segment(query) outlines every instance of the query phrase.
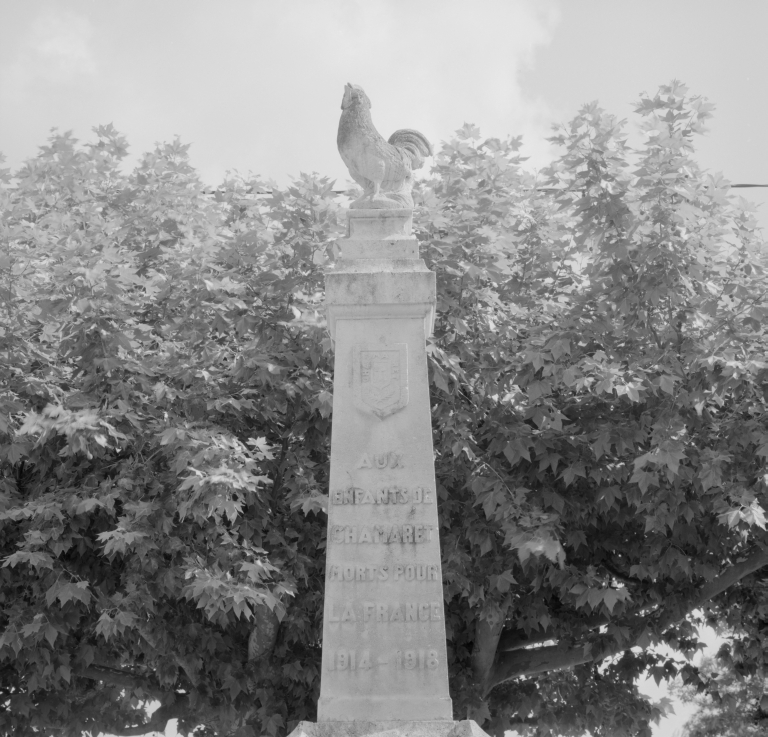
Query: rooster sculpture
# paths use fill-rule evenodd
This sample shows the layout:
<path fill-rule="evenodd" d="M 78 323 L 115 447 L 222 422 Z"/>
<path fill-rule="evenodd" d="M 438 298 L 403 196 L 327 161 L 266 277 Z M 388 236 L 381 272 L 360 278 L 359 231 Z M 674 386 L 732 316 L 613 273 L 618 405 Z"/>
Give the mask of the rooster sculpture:
<path fill-rule="evenodd" d="M 345 87 L 341 108 L 342 112 L 339 124 L 337 143 L 341 157 L 355 182 L 363 187 L 364 194 L 349 206 L 355 209 L 396 209 L 413 207 L 412 191 L 413 171 L 422 167 L 426 157 L 432 155 L 432 146 L 422 133 L 409 129 L 401 129 L 392 134 L 387 142 L 376 130 L 370 114 L 371 102 L 362 88 L 348 83 Z"/>

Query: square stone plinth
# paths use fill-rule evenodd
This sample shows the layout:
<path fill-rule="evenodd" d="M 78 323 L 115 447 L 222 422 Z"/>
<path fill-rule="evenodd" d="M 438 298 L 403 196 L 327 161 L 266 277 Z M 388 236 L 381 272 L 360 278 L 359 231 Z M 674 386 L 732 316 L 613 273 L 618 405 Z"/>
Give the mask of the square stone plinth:
<path fill-rule="evenodd" d="M 454 721 L 450 720 L 436 720 L 434 721 L 381 721 L 377 722 L 359 721 L 300 722 L 288 737 L 484 737 L 489 737 L 473 720 Z"/>
<path fill-rule="evenodd" d="M 372 210 L 360 209 L 358 210 L 349 210 L 347 214 L 347 238 L 355 240 L 361 240 L 385 242 L 401 239 L 412 239 L 412 221 L 413 213 L 412 209 Z"/>

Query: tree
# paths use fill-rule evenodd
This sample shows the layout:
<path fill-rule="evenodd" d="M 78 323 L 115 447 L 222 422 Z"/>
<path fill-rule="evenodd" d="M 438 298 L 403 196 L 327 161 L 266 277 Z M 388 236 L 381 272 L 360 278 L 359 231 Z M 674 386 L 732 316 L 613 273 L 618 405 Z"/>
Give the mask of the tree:
<path fill-rule="evenodd" d="M 340 201 L 326 178 L 303 175 L 287 189 L 235 175 L 213 192 L 202 188 L 179 141 L 158 147 L 129 175 L 119 168 L 127 144 L 110 126 L 96 129 L 96 142 L 80 149 L 70 136 L 55 134 L 37 157 L 3 181 L 1 478 L 0 679 L 3 730 L 16 734 L 147 733 L 178 717 L 180 730 L 208 734 L 283 734 L 301 719 L 313 719 L 318 690 L 331 396 L 331 351 L 322 316 L 323 268 L 333 268 L 332 243 L 342 232 Z M 639 153 L 629 150 L 618 121 L 591 104 L 554 137 L 564 154 L 537 177 L 522 170 L 518 139 L 481 141 L 477 129 L 465 125 L 436 157 L 432 177 L 419 183 L 415 228 L 426 261 L 438 274 L 438 323 L 429 351 L 452 696 L 457 718 L 473 717 L 494 734 L 512 726 L 545 734 L 646 735 L 657 712 L 634 688 L 640 673 L 701 679 L 696 670 L 652 651 L 658 641 L 686 654 L 696 650 L 695 610 L 706 605 L 709 616 L 736 616 L 768 559 L 764 515 L 768 446 L 765 255 L 751 214 L 729 196 L 727 181 L 700 172 L 691 154 L 711 107 L 675 82 L 637 106 L 646 141 Z M 154 700 L 162 706 L 148 719 L 144 706 Z M 760 635 L 757 616 L 743 630 Z"/>
<path fill-rule="evenodd" d="M 682 700 L 695 703 L 699 708 L 685 724 L 681 737 L 734 737 L 744 735 L 759 737 L 768 734 L 768 697 L 765 676 L 768 651 L 766 640 L 766 614 L 768 607 L 766 571 L 762 570 L 725 594 L 731 601 L 717 611 L 708 611 L 707 624 L 717 631 L 723 641 L 716 656 L 704 658 L 694 677 L 685 683 L 675 682 L 672 687 L 676 696 Z"/>
<path fill-rule="evenodd" d="M 701 674 L 706 677 L 708 688 L 700 692 L 691 686 L 675 687 L 676 696 L 698 706 L 698 711 L 690 717 L 683 728 L 681 737 L 764 737 L 768 732 L 768 713 L 764 708 L 768 703 L 768 698 L 764 703 L 764 676 L 755 674 L 745 678 L 718 657 L 705 659 L 700 666 Z"/>
<path fill-rule="evenodd" d="M 766 426 L 765 258 L 750 215 L 728 199 L 726 181 L 702 173 L 692 159 L 694 136 L 702 131 L 711 107 L 674 82 L 637 106 L 646 141 L 631 170 L 621 124 L 592 104 L 554 138 L 566 151 L 541 177 L 554 196 L 544 197 L 533 178 L 512 199 L 498 191 L 497 179 L 513 175 L 497 162 L 494 142 L 472 151 L 470 129 L 452 149 L 435 190 L 444 200 L 426 209 L 446 214 L 423 238 L 442 281 L 441 329 L 434 361 L 440 482 L 444 485 L 443 542 L 448 572 L 457 690 L 477 715 L 489 716 L 492 731 L 531 721 L 541 733 L 646 734 L 651 707 L 639 703 L 633 683 L 640 672 L 672 676 L 680 666 L 645 649 L 660 640 L 685 653 L 694 649 L 696 638 L 689 612 L 729 591 L 728 607 L 735 607 L 743 580 L 768 562 L 764 546 Z M 506 259 L 510 275 L 491 271 Z M 697 678 L 691 666 L 682 667 L 685 678 Z"/>
<path fill-rule="evenodd" d="M 213 197 L 203 191 L 179 142 L 159 147 L 128 177 L 118 170 L 126 143 L 109 127 L 97 129 L 97 143 L 79 151 L 70 137 L 57 135 L 4 191 L 4 400 L 7 440 L 3 450 L 3 726 L 7 732 L 104 730 L 119 734 L 144 734 L 179 716 L 181 729 L 207 723 L 210 732 L 254 718 L 267 734 L 284 729 L 286 710 L 274 706 L 275 699 L 291 704 L 291 719 L 313 713 L 322 587 L 324 522 L 319 514 L 326 475 L 330 401 L 328 347 L 320 328 L 296 317 L 320 303 L 322 244 L 312 235 L 335 227 L 337 206 L 330 202 L 328 183 L 308 178 L 264 201 L 250 194 L 262 185 L 233 180 Z M 162 703 L 148 722 L 141 702 Z"/>

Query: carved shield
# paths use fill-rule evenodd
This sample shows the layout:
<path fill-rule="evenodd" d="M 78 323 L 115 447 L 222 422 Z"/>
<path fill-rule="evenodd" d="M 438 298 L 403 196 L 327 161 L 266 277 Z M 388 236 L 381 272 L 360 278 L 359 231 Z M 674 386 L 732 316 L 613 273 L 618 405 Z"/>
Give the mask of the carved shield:
<path fill-rule="evenodd" d="M 408 401 L 407 345 L 400 343 L 380 346 L 358 345 L 354 347 L 353 360 L 356 400 L 360 407 L 376 414 L 379 418 L 383 418 L 405 407 Z"/>

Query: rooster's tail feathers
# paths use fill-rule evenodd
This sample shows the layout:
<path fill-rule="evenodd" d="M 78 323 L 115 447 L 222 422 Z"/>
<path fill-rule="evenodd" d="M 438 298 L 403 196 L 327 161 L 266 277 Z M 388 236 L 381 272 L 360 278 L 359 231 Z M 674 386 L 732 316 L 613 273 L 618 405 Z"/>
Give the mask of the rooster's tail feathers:
<path fill-rule="evenodd" d="M 412 169 L 418 169 L 423 166 L 425 158 L 433 153 L 431 145 L 424 135 L 417 131 L 412 129 L 401 129 L 394 132 L 389 138 L 388 143 L 403 150 L 408 153 L 411 159 L 411 165 Z"/>

